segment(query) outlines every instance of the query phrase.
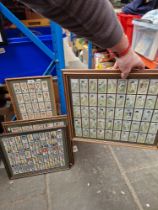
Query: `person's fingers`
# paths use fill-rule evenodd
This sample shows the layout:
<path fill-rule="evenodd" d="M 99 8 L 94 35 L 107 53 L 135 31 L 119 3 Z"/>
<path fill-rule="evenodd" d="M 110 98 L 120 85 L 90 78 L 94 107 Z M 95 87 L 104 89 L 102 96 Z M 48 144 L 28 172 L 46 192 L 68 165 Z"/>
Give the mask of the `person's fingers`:
<path fill-rule="evenodd" d="M 119 69 L 118 63 L 116 61 L 114 65 L 113 64 L 113 69 Z"/>
<path fill-rule="evenodd" d="M 141 63 L 137 68 L 137 69 L 142 70 L 146 69 L 145 68 L 145 67 L 144 63 Z"/>
<path fill-rule="evenodd" d="M 121 74 L 121 78 L 124 79 L 126 79 L 128 77 L 129 73 L 130 72 L 122 72 Z"/>
<path fill-rule="evenodd" d="M 139 56 L 135 54 L 136 57 L 135 62 L 137 59 L 137 63 L 136 61 L 135 65 L 133 65 L 133 69 L 144 70 L 145 69 L 145 65 L 141 59 L 139 58 L 141 57 L 137 57 Z"/>
<path fill-rule="evenodd" d="M 134 70 L 140 71 L 144 70 L 144 68 L 139 66 L 140 67 L 135 67 L 131 69 Z"/>
<path fill-rule="evenodd" d="M 113 66 L 116 70 L 118 68 L 121 72 L 121 77 L 122 79 L 126 79 L 132 70 L 144 70 L 145 68 L 144 64 L 138 55 L 131 49 L 128 54 L 120 58 L 117 58 L 116 61 L 115 65 Z"/>
<path fill-rule="evenodd" d="M 125 65 L 120 65 L 120 68 L 119 68 L 121 72 L 121 77 L 122 79 L 126 79 L 132 70 L 131 66 L 130 65 L 126 66 L 127 65 L 123 66 Z"/>
<path fill-rule="evenodd" d="M 145 68 L 145 66 L 143 62 L 141 62 L 137 64 L 131 69 L 131 71 L 134 70 L 144 70 Z"/>
<path fill-rule="evenodd" d="M 121 73 L 121 77 L 122 79 L 126 79 L 125 76 L 125 74 L 123 73 Z"/>

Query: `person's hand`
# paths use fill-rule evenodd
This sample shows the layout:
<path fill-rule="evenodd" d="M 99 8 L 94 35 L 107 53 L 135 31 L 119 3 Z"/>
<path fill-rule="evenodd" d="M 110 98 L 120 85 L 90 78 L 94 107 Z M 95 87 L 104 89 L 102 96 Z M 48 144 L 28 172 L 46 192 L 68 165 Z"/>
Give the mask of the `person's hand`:
<path fill-rule="evenodd" d="M 121 57 L 122 58 L 116 58 L 116 62 L 114 66 L 115 69 L 119 69 L 121 71 L 121 75 L 122 79 L 126 79 L 131 71 L 134 69 L 137 69 L 142 70 L 146 67 L 145 66 L 140 57 L 131 49 L 130 49 L 126 55 Z"/>

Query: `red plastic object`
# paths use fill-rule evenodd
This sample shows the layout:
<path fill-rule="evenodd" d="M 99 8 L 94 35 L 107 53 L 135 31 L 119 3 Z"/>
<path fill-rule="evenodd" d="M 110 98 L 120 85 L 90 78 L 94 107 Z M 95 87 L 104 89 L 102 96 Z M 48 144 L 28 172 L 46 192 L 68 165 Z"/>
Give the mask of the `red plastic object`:
<path fill-rule="evenodd" d="M 123 28 L 125 33 L 127 36 L 129 40 L 130 44 L 132 44 L 133 32 L 134 25 L 133 25 L 132 21 L 135 19 L 139 19 L 142 17 L 139 15 L 133 15 L 122 13 L 117 13 L 118 18 Z"/>

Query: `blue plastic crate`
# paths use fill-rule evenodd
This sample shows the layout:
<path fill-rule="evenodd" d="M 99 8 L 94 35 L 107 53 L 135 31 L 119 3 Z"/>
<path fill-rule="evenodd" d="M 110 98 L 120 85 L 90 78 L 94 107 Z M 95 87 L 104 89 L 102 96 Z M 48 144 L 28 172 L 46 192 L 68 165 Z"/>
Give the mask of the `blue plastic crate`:
<path fill-rule="evenodd" d="M 31 76 L 42 75 L 49 65 L 51 61 L 51 59 L 26 37 L 17 29 L 10 29 L 5 31 L 8 38 L 8 45 L 4 47 L 6 52 L 4 54 L 0 54 L 0 83 L 2 84 L 4 83 L 6 78 L 20 77 Z M 53 50 L 52 42 L 52 38 L 51 31 L 50 27 L 36 27 L 30 29 L 39 37 L 42 42 L 52 50 Z M 53 71 L 53 75 L 57 75 L 55 71 Z"/>

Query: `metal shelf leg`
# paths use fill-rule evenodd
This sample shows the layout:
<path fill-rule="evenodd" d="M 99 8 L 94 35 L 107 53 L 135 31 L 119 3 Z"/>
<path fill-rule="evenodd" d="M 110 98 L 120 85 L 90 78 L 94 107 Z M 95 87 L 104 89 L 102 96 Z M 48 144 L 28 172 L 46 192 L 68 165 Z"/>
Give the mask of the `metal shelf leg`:
<path fill-rule="evenodd" d="M 60 98 L 61 110 L 61 114 L 66 114 L 66 103 L 65 98 L 64 87 L 62 73 L 62 69 L 66 68 L 65 67 L 65 63 L 64 52 L 63 43 L 62 28 L 57 24 L 53 22 L 51 22 L 52 37 L 54 49 L 56 61 L 56 66 L 58 81 L 59 94 Z"/>
<path fill-rule="evenodd" d="M 92 69 L 92 63 L 93 57 L 92 46 L 92 42 L 89 41 L 88 44 L 88 68 L 91 69 Z"/>

